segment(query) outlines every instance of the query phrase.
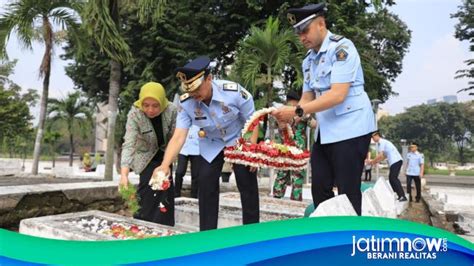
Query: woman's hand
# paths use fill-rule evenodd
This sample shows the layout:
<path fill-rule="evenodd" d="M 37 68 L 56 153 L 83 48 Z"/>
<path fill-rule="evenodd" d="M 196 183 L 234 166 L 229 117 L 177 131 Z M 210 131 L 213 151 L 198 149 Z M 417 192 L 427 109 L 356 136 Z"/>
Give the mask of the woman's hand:
<path fill-rule="evenodd" d="M 121 175 L 121 178 L 119 184 L 118 191 L 119 189 L 119 192 L 122 187 L 124 188 L 128 188 L 128 182 L 129 184 L 128 176 L 126 175 Z"/>
<path fill-rule="evenodd" d="M 166 175 L 165 176 L 169 177 L 170 175 L 170 167 L 168 166 L 160 165 L 159 167 L 155 168 L 155 170 L 153 172 L 153 176 L 157 174 L 157 172 L 161 171 L 162 172 Z"/>

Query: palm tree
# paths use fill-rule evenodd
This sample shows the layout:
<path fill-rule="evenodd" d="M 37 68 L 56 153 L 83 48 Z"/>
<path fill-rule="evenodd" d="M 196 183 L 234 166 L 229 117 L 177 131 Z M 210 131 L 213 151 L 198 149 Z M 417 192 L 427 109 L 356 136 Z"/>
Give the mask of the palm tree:
<path fill-rule="evenodd" d="M 69 164 L 71 167 L 73 163 L 74 145 L 74 132 L 79 128 L 82 135 L 86 135 L 91 123 L 92 119 L 91 109 L 87 102 L 81 98 L 81 94 L 79 92 L 75 92 L 68 95 L 66 98 L 61 100 L 53 99 L 50 100 L 50 107 L 48 112 L 53 123 L 59 121 L 64 122 L 67 126 L 67 131 L 69 135 L 70 153 L 69 160 Z"/>
<path fill-rule="evenodd" d="M 236 58 L 235 71 L 242 81 L 245 87 L 251 90 L 253 95 L 257 95 L 257 87 L 263 85 L 266 89 L 266 107 L 271 106 L 273 99 L 273 83 L 276 78 L 282 78 L 283 72 L 289 67 L 294 67 L 297 74 L 299 84 L 302 84 L 301 72 L 302 52 L 302 48 L 295 34 L 289 29 L 280 29 L 280 21 L 269 16 L 263 29 L 254 26 L 250 29 L 250 33 L 240 43 Z"/>
<path fill-rule="evenodd" d="M 122 8 L 138 7 L 138 13 L 141 23 L 146 23 L 150 17 L 154 23 L 162 14 L 166 0 L 141 0 L 137 1 L 125 0 L 96 0 L 87 2 L 83 15 L 84 24 L 90 34 L 95 40 L 100 48 L 110 59 L 110 75 L 108 105 L 107 134 L 106 166 L 105 173 L 105 180 L 112 180 L 113 176 L 115 133 L 115 127 L 118 110 L 118 102 L 120 87 L 122 64 L 126 64 L 132 62 L 132 56 L 128 45 L 120 33 L 121 26 L 119 13 Z"/>
<path fill-rule="evenodd" d="M 56 33 L 53 30 L 53 25 L 58 25 L 62 30 L 67 29 L 73 32 L 78 26 L 78 18 L 74 11 L 77 7 L 76 1 L 58 0 L 45 1 L 27 0 L 19 0 L 11 3 L 7 4 L 5 8 L 6 12 L 0 16 L 0 56 L 6 58 L 6 46 L 11 33 L 16 33 L 21 44 L 26 48 L 31 50 L 33 41 L 38 40 L 44 43 L 45 50 L 39 70 L 40 77 L 43 77 L 43 86 L 40 106 L 40 110 L 38 128 L 34 146 L 32 174 L 37 174 L 41 147 L 41 142 L 43 137 L 48 98 L 49 86 L 51 70 L 51 61 Z"/>

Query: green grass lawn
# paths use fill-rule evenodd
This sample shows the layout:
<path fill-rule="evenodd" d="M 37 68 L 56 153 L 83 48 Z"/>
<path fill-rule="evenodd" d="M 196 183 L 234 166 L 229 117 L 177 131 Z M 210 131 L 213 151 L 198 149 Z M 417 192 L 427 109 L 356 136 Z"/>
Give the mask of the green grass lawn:
<path fill-rule="evenodd" d="M 425 172 L 426 175 L 449 175 L 449 170 L 433 169 L 426 169 Z M 456 170 L 455 173 L 456 176 L 474 176 L 474 170 Z"/>

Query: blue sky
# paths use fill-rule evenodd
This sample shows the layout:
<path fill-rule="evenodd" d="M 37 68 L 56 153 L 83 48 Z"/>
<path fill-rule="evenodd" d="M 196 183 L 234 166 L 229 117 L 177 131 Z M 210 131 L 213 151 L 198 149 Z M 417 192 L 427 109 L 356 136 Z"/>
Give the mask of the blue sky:
<path fill-rule="evenodd" d="M 399 93 L 399 96 L 394 96 L 381 106 L 391 114 L 399 113 L 408 107 L 424 103 L 429 99 L 439 98 L 443 96 L 456 94 L 456 91 L 467 86 L 467 80 L 454 80 L 455 71 L 465 67 L 462 61 L 474 56 L 469 51 L 467 42 L 460 42 L 454 38 L 454 26 L 458 21 L 450 18 L 450 14 L 456 12 L 457 6 L 461 4 L 461 0 L 398 0 L 396 5 L 391 8 L 392 12 L 398 15 L 405 22 L 412 31 L 412 40 L 410 48 L 403 61 L 403 71 L 392 85 L 395 92 Z M 7 47 L 7 51 L 10 59 L 15 58 L 19 60 L 11 79 L 25 89 L 30 88 L 41 90 L 42 83 L 38 76 L 38 68 L 45 48 L 39 43 L 33 46 L 34 52 L 23 50 L 19 47 L 15 36 L 12 35 Z M 58 58 L 64 52 L 56 46 L 50 85 L 50 97 L 61 98 L 73 90 L 73 82 L 65 75 L 64 68 L 68 63 Z M 465 101 L 474 99 L 466 93 L 457 94 L 459 100 Z M 8 1 L 0 0 L 1 7 Z"/>

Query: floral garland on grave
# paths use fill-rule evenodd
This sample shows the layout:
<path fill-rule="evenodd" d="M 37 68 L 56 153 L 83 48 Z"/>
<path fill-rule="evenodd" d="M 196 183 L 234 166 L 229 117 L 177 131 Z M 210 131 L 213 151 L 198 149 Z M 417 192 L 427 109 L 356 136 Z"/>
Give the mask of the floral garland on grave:
<path fill-rule="evenodd" d="M 171 185 L 171 183 L 168 177 L 164 172 L 160 171 L 158 171 L 150 178 L 149 185 L 150 185 L 152 190 L 159 191 L 163 191 L 163 193 L 161 193 L 159 207 L 161 212 L 165 213 L 167 210 L 165 203 L 167 203 L 167 195 L 168 191 L 167 191 Z M 155 196 L 157 195 L 155 192 Z"/>
<path fill-rule="evenodd" d="M 297 147 L 293 139 L 294 135 L 291 126 L 287 124 L 285 129 L 282 130 L 283 144 L 273 142 L 269 140 L 263 141 L 257 144 L 251 143 L 249 139 L 253 131 L 266 116 L 276 109 L 272 107 L 262 109 L 254 113 L 244 126 L 242 132 L 242 136 L 238 139 L 237 144 L 231 147 L 227 147 L 224 151 L 225 161 L 260 168 L 273 168 L 279 170 L 300 170 L 305 168 L 309 160 L 310 154 L 308 150 L 303 150 Z"/>

